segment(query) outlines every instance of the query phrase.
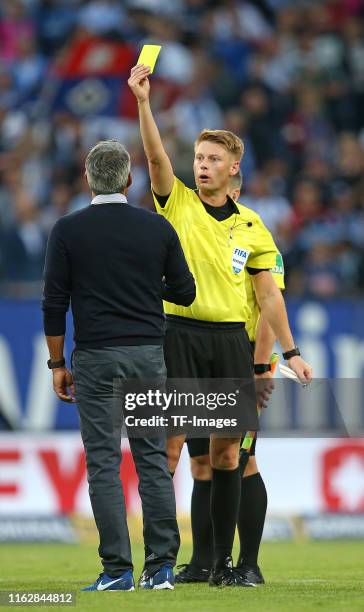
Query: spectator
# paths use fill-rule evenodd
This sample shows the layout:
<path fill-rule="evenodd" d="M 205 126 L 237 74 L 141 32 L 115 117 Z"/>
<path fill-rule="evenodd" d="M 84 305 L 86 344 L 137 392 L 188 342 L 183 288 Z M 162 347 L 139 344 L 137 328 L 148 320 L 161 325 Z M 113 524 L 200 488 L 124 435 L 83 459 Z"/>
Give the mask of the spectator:
<path fill-rule="evenodd" d="M 87 183 L 84 174 L 80 174 L 75 182 L 75 194 L 69 203 L 69 212 L 74 212 L 81 209 L 85 207 L 89 204 L 89 191 Z"/>
<path fill-rule="evenodd" d="M 264 87 L 260 84 L 254 84 L 245 89 L 242 95 L 241 100 L 242 109 L 247 113 L 247 133 L 252 145 L 255 155 L 257 166 L 260 167 L 266 162 L 276 156 L 278 149 L 279 134 L 274 116 L 269 105 L 268 94 Z"/>
<path fill-rule="evenodd" d="M 364 151 L 357 138 L 353 134 L 347 133 L 342 133 L 338 139 L 338 145 L 336 169 L 338 177 L 351 185 L 356 185 L 362 179 L 364 167 Z"/>
<path fill-rule="evenodd" d="M 258 172 L 253 176 L 248 185 L 247 194 L 244 198 L 244 204 L 257 212 L 261 217 L 266 226 L 275 237 L 276 240 L 279 244 L 279 234 L 280 226 L 286 224 L 290 218 L 291 214 L 291 209 L 287 200 L 283 197 L 279 195 L 275 195 L 272 191 L 269 181 L 268 176 L 262 172 Z"/>
<path fill-rule="evenodd" d="M 14 205 L 17 192 L 22 185 L 23 179 L 22 174 L 22 170 L 20 166 L 20 159 L 9 154 L 1 156 L 0 177 L 0 228 L 7 229 L 15 222 L 15 207 Z"/>
<path fill-rule="evenodd" d="M 192 79 L 184 88 L 182 96 L 176 103 L 170 113 L 168 113 L 168 121 L 175 125 L 178 137 L 182 140 L 190 143 L 194 142 L 197 134 L 208 124 L 210 129 L 217 129 L 222 125 L 223 117 L 221 112 L 218 106 L 208 91 L 208 85 L 202 72 L 196 72 Z"/>
<path fill-rule="evenodd" d="M 324 212 L 324 208 L 322 200 L 322 192 L 318 184 L 308 178 L 302 178 L 295 186 L 292 201 L 292 209 L 290 219 L 289 229 L 292 241 L 297 241 L 297 234 L 302 234 L 308 228 L 319 222 L 323 218 Z"/>
<path fill-rule="evenodd" d="M 0 11 L 0 57 L 10 64 L 16 57 L 18 45 L 20 39 L 29 37 L 33 35 L 35 28 L 34 22 L 28 17 L 23 0 L 13 0 L 10 2 L 3 2 Z"/>
<path fill-rule="evenodd" d="M 49 205 L 46 206 L 41 216 L 41 226 L 43 230 L 47 235 L 57 220 L 68 212 L 69 212 L 69 208 L 72 194 L 72 190 L 68 184 L 60 182 L 55 184 L 52 189 Z"/>
<path fill-rule="evenodd" d="M 225 122 L 224 129 L 231 131 L 239 136 L 244 141 L 244 155 L 241 164 L 241 169 L 243 177 L 243 194 L 245 191 L 245 185 L 247 185 L 256 167 L 256 162 L 253 145 L 247 133 L 248 119 L 247 114 L 239 108 L 232 107 L 230 110 L 225 113 Z"/>
<path fill-rule="evenodd" d="M 16 106 L 18 101 L 18 97 L 12 75 L 9 69 L 0 64 L 0 108 L 4 109 L 8 109 Z"/>
<path fill-rule="evenodd" d="M 293 168 L 297 170 L 301 167 L 306 156 L 314 155 L 322 157 L 324 159 L 330 159 L 332 155 L 334 140 L 334 135 L 333 130 L 323 111 L 323 102 L 321 94 L 317 87 L 315 88 L 309 85 L 305 85 L 297 90 L 297 106 L 292 114 L 288 117 L 283 130 L 283 136 L 290 151 L 293 156 Z"/>
<path fill-rule="evenodd" d="M 9 282 L 15 282 L 40 281 L 43 269 L 46 241 L 46 237 L 42 229 L 39 219 L 39 212 L 34 201 L 29 196 L 26 192 L 20 191 L 15 195 L 15 221 L 4 233 L 3 239 L 4 243 L 3 257 L 4 279 Z"/>
<path fill-rule="evenodd" d="M 14 80 L 21 99 L 24 100 L 35 92 L 37 86 L 39 86 L 44 75 L 46 65 L 45 58 L 36 51 L 36 40 L 30 35 L 19 38 L 16 45 L 16 52 L 14 60 L 12 63 L 12 72 L 14 76 Z"/>
<path fill-rule="evenodd" d="M 120 3 L 116 0 L 92 0 L 79 10 L 78 23 L 88 31 L 91 33 L 101 35 L 111 32 L 122 32 L 122 24 L 125 17 L 125 14 Z"/>
<path fill-rule="evenodd" d="M 144 43 L 151 43 L 155 40 L 160 41 L 164 51 L 160 58 L 158 65 L 158 75 L 162 78 L 182 85 L 187 83 L 193 77 L 193 58 L 192 53 L 180 40 L 182 36 L 175 20 L 155 16 L 149 18 L 148 23 L 150 30 L 150 37 L 145 38 Z"/>
<path fill-rule="evenodd" d="M 71 0 L 67 3 L 60 2 L 57 0 L 42 0 L 36 8 L 34 13 L 39 45 L 45 57 L 53 56 L 65 43 L 73 28 L 76 22 L 78 13 L 77 6 L 79 4 L 77 0 Z"/>
<path fill-rule="evenodd" d="M 338 264 L 334 257 L 334 250 L 332 245 L 328 244 L 315 244 L 309 252 L 305 266 L 305 271 L 307 279 L 306 284 L 306 290 L 309 295 L 321 298 L 329 298 L 338 295 L 341 288 L 341 283 L 342 279 L 340 273 Z"/>

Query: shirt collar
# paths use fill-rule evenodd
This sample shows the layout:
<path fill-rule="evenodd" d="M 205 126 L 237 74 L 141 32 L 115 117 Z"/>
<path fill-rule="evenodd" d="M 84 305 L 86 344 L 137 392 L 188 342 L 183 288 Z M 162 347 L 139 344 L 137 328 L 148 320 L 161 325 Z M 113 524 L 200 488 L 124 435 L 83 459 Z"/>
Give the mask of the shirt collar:
<path fill-rule="evenodd" d="M 231 206 L 235 213 L 236 214 L 240 214 L 239 208 L 238 207 L 235 201 L 228 195 L 227 196 L 227 201 Z"/>
<path fill-rule="evenodd" d="M 123 194 L 117 193 L 113 193 L 111 194 L 101 194 L 97 195 L 92 199 L 91 204 L 95 205 L 99 204 L 110 203 L 127 203 L 127 199 L 125 195 Z"/>
<path fill-rule="evenodd" d="M 235 201 L 227 194 L 226 197 L 227 198 L 225 204 L 222 206 L 226 206 L 226 204 L 228 204 L 235 214 L 239 214 L 240 216 L 240 212 L 238 207 Z M 209 205 L 207 206 L 212 206 L 205 202 L 200 198 L 203 203 Z M 198 196 L 198 190 L 194 190 L 197 194 Z"/>

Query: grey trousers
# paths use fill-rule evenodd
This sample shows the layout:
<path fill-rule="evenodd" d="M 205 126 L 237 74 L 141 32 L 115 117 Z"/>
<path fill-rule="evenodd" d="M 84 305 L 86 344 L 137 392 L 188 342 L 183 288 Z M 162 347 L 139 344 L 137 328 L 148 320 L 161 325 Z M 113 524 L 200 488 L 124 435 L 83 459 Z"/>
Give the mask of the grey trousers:
<path fill-rule="evenodd" d="M 113 379 L 148 379 L 157 378 L 165 380 L 166 374 L 162 346 L 113 346 L 100 349 L 78 349 L 73 352 L 72 366 L 77 404 L 79 412 L 81 434 L 86 453 L 87 471 L 91 504 L 100 538 L 99 552 L 105 572 L 111 576 L 118 576 L 125 570 L 133 568 L 124 496 L 120 479 L 122 410 L 120 401 L 115 401 Z M 153 572 L 164 564 L 175 565 L 180 540 L 176 517 L 175 495 L 172 479 L 168 469 L 165 437 L 135 438 L 129 441 L 139 480 L 139 492 L 141 497 L 143 513 L 143 530 L 145 550 L 145 568 Z"/>

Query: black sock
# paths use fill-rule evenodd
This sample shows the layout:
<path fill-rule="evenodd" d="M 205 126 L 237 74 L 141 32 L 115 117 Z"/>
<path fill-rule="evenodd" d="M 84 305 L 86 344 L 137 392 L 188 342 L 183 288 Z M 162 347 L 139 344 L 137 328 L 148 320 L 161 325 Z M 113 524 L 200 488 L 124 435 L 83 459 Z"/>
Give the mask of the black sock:
<path fill-rule="evenodd" d="M 211 497 L 211 515 L 213 527 L 214 545 L 214 567 L 218 567 L 222 565 L 227 556 L 231 556 L 239 508 L 241 479 L 240 471 L 239 467 L 233 470 L 225 470 L 213 469 Z"/>
<path fill-rule="evenodd" d="M 238 522 L 238 527 L 240 543 L 240 550 L 239 561 L 251 566 L 256 566 L 258 561 L 258 554 L 263 531 L 267 506 L 267 495 L 265 485 L 260 473 L 257 473 L 242 479 L 241 494 Z"/>
<path fill-rule="evenodd" d="M 191 523 L 193 543 L 193 551 L 191 561 L 192 564 L 204 569 L 208 569 L 212 566 L 213 552 L 213 535 L 210 511 L 211 485 L 211 481 L 198 480 L 194 479 L 193 489 L 191 501 Z"/>

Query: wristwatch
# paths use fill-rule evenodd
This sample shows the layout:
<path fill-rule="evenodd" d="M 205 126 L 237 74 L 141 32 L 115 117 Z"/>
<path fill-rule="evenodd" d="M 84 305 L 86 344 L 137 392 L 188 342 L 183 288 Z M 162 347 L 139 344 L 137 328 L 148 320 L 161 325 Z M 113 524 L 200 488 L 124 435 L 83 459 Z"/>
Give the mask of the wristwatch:
<path fill-rule="evenodd" d="M 263 364 L 254 364 L 254 373 L 257 375 L 265 373 L 271 371 L 271 364 L 269 363 Z"/>
<path fill-rule="evenodd" d="M 299 349 L 296 345 L 294 348 L 288 351 L 282 353 L 283 358 L 286 360 L 288 360 L 295 356 L 300 356 L 301 354 Z"/>
<path fill-rule="evenodd" d="M 57 361 L 52 361 L 50 358 L 47 362 L 48 368 L 51 369 L 60 368 L 65 366 L 65 359 L 64 356 L 61 360 Z"/>

